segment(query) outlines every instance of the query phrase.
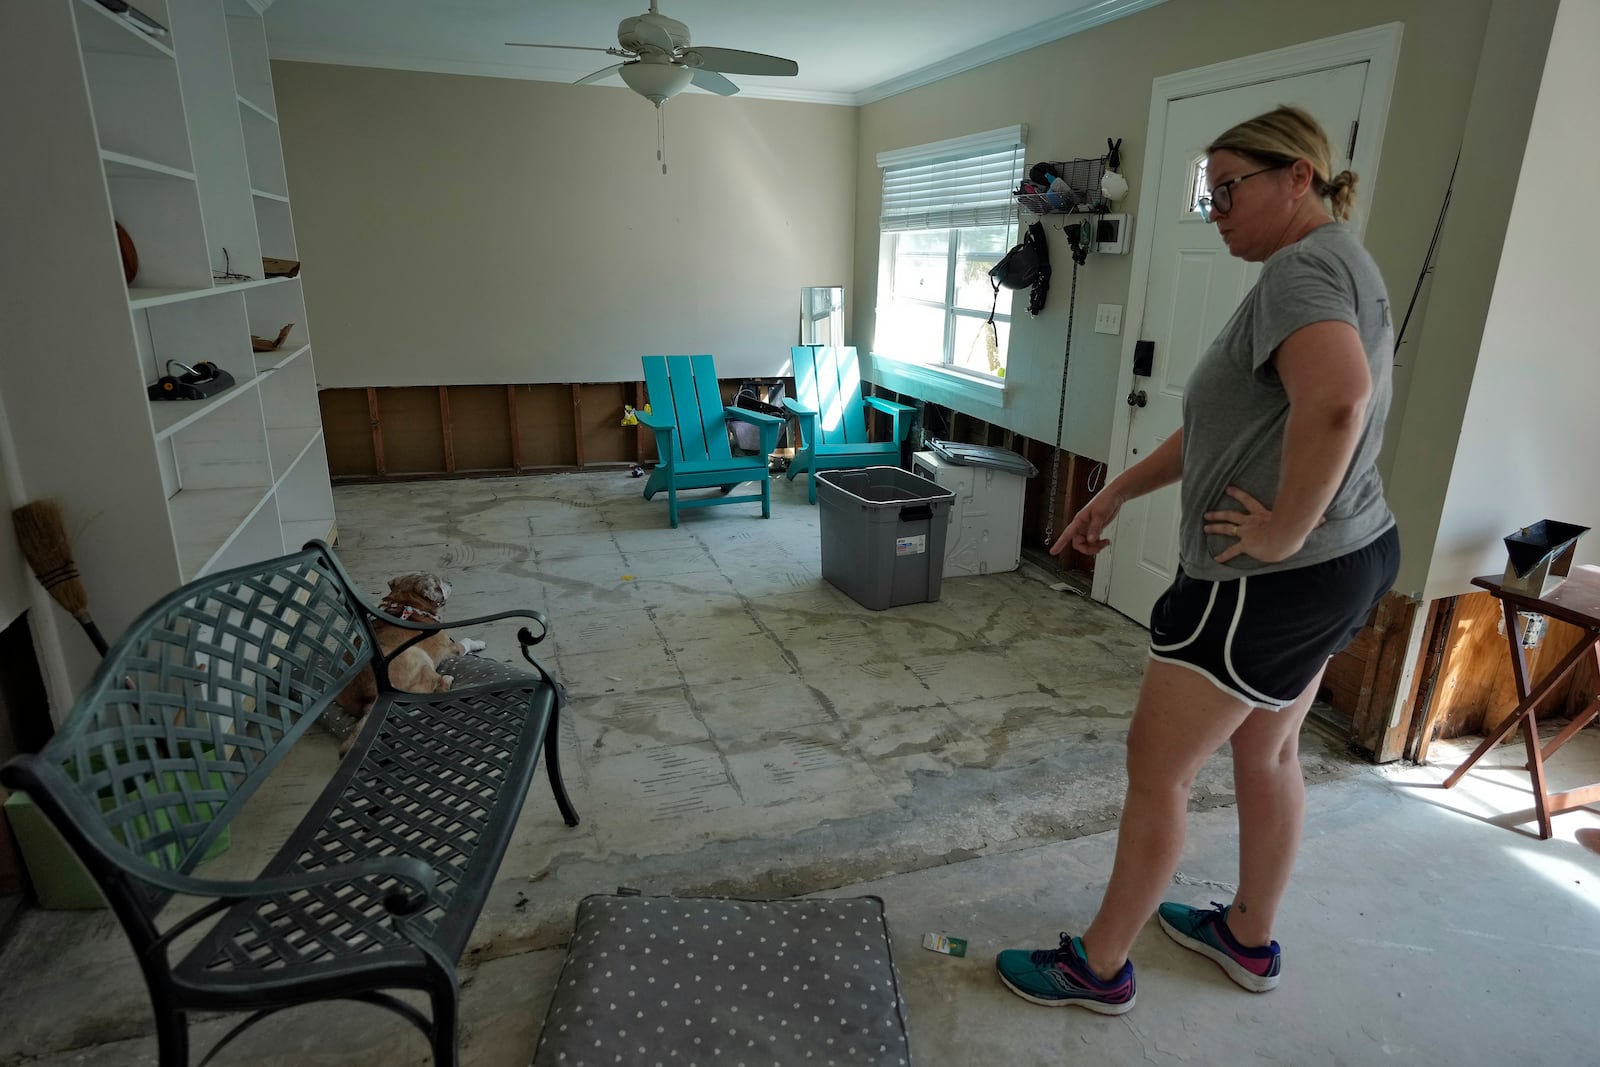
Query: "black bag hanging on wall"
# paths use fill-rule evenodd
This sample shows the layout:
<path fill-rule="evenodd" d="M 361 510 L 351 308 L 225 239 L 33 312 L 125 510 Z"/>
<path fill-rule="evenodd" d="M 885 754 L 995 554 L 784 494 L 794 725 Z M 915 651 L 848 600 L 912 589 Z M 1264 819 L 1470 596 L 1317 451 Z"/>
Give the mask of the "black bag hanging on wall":
<path fill-rule="evenodd" d="M 1042 224 L 1036 221 L 1029 225 L 1021 242 L 1008 251 L 989 272 L 997 303 L 1000 286 L 1010 289 L 1031 288 L 1029 313 L 1035 316 L 1043 309 L 1048 292 L 1051 270 L 1045 232 Z"/>

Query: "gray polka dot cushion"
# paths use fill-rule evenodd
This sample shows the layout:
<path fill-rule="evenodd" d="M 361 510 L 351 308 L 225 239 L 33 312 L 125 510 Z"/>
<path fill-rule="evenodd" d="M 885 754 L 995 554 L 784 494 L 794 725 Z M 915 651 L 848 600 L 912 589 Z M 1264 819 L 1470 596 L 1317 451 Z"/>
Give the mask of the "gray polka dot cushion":
<path fill-rule="evenodd" d="M 900 1067 L 912 1063 L 904 1013 L 883 905 L 878 897 L 814 900 L 757 901 L 600 895 L 581 901 L 571 945 L 543 1026 L 533 1067 L 596 1067 L 600 1065 L 789 1067 L 793 1065 Z"/>

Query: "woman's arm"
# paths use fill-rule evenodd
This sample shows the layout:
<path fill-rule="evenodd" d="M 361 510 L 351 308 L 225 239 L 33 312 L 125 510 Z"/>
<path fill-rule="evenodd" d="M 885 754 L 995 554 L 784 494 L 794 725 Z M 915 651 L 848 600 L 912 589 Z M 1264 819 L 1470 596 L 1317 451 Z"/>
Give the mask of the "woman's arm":
<path fill-rule="evenodd" d="M 1245 522 L 1232 522 L 1235 513 L 1211 512 L 1206 515 L 1208 522 L 1221 519 L 1206 532 L 1234 534 L 1241 539 L 1216 558 L 1223 563 L 1242 553 L 1265 562 L 1278 562 L 1296 553 L 1323 516 L 1346 473 L 1363 429 L 1372 383 L 1365 352 L 1356 329 L 1343 321 L 1322 321 L 1302 327 L 1283 342 L 1272 358 L 1291 405 L 1285 431 L 1277 496 L 1270 511 L 1236 488 L 1228 491 L 1246 506 Z"/>
<path fill-rule="evenodd" d="M 1147 457 L 1125 471 L 1099 491 L 1072 519 L 1049 551 L 1057 556 L 1069 546 L 1084 554 L 1095 555 L 1111 543 L 1102 536 L 1103 529 L 1115 520 L 1124 502 L 1178 481 L 1182 473 L 1182 431 L 1180 427 Z"/>
<path fill-rule="evenodd" d="M 1181 426 L 1143 460 L 1123 472 L 1109 483 L 1101 492 L 1114 492 L 1123 502 L 1149 493 L 1180 480 L 1182 475 L 1182 450 L 1183 432 Z"/>

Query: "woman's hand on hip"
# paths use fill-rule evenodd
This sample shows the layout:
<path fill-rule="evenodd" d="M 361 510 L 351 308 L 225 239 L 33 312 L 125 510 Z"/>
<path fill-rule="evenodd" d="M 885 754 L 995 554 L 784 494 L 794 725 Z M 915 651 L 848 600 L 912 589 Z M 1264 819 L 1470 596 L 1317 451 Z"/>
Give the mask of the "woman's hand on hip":
<path fill-rule="evenodd" d="M 1244 507 L 1244 511 L 1224 510 L 1206 512 L 1204 530 L 1207 534 L 1236 538 L 1236 542 L 1214 558 L 1219 563 L 1226 563 L 1240 555 L 1247 555 L 1262 562 L 1275 563 L 1286 559 L 1298 552 L 1305 542 L 1306 534 L 1286 530 L 1275 519 L 1273 512 L 1246 491 L 1231 485 L 1225 492 Z M 1326 519 L 1319 519 L 1317 525 L 1321 525 Z"/>
<path fill-rule="evenodd" d="M 1097 554 L 1109 545 L 1110 541 L 1102 536 L 1103 530 L 1115 520 L 1124 501 L 1122 495 L 1108 486 L 1088 502 L 1073 518 L 1050 549 L 1052 555 L 1061 555 L 1069 545 L 1078 552 L 1092 556 Z"/>

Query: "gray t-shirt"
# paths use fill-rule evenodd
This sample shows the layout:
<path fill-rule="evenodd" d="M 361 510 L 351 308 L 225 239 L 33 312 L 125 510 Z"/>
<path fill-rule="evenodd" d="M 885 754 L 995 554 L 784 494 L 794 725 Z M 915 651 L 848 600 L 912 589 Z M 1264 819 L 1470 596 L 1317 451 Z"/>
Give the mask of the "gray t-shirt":
<path fill-rule="evenodd" d="M 1193 371 L 1185 393 L 1179 558 L 1187 575 L 1216 581 L 1307 566 L 1344 555 L 1372 543 L 1394 523 L 1376 465 L 1392 394 L 1393 335 L 1388 294 L 1375 263 L 1346 224 L 1336 222 L 1319 227 L 1295 243 L 1274 253 L 1265 263 L 1259 279 Z M 1283 442 L 1290 404 L 1271 357 L 1288 337 L 1306 325 L 1329 320 L 1349 323 L 1358 330 L 1371 373 L 1372 387 L 1364 428 L 1345 476 L 1326 511 L 1326 522 L 1312 531 L 1300 551 L 1286 560 L 1268 564 L 1243 554 L 1222 565 L 1213 559 L 1235 540 L 1203 532 L 1206 510 L 1243 510 L 1224 490 L 1232 484 L 1245 489 L 1270 510 L 1278 492 Z"/>

